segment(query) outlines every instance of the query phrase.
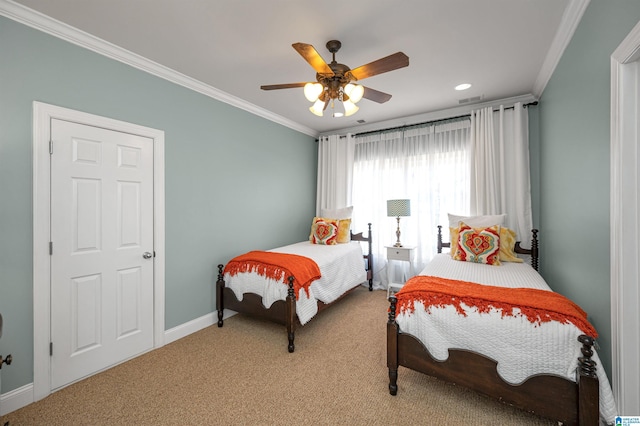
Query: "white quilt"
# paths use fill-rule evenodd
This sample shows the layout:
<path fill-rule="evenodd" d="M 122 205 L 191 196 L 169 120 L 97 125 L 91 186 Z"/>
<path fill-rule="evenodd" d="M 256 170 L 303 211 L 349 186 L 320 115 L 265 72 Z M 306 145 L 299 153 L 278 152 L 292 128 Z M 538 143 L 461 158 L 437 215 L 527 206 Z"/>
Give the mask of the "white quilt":
<path fill-rule="evenodd" d="M 583 333 L 572 324 L 563 324 L 553 321 L 537 325 L 520 316 L 502 316 L 495 308 L 488 314 L 479 314 L 476 308 L 466 307 L 467 318 L 458 314 L 453 306 L 431 307 L 428 314 L 421 302 L 415 302 L 415 313 L 399 313 L 396 320 L 402 332 L 411 334 L 422 342 L 434 358 L 442 361 L 448 358 L 448 348 L 468 349 L 498 361 L 497 369 L 503 380 L 512 384 L 522 383 L 527 377 L 537 374 L 556 374 L 575 382 L 577 365 L 581 345 L 576 339 Z M 542 277 L 528 264 L 503 262 L 499 267 L 452 260 L 448 253 L 436 255 L 420 274 L 504 287 L 526 287 L 552 291 Z M 598 356 L 595 352 L 593 358 L 598 364 L 597 372 L 600 388 L 600 414 L 607 423 L 613 423 L 616 413 L 616 408 L 610 384 Z"/>
<path fill-rule="evenodd" d="M 307 323 L 318 311 L 317 302 L 330 303 L 336 300 L 347 291 L 366 281 L 367 277 L 364 266 L 363 253 L 360 243 L 353 241 L 349 243 L 333 245 L 318 245 L 305 241 L 273 249 L 268 251 L 300 255 L 310 258 L 316 262 L 321 272 L 321 278 L 311 283 L 308 297 L 304 290 L 299 291 L 299 297 L 296 302 L 296 312 L 301 324 Z M 288 285 L 284 276 L 279 280 L 270 279 L 253 272 L 237 274 L 233 277 L 226 273 L 224 277 L 226 287 L 232 289 L 238 300 L 242 300 L 244 293 L 253 293 L 262 297 L 263 305 L 268 309 L 276 300 L 286 300 Z"/>

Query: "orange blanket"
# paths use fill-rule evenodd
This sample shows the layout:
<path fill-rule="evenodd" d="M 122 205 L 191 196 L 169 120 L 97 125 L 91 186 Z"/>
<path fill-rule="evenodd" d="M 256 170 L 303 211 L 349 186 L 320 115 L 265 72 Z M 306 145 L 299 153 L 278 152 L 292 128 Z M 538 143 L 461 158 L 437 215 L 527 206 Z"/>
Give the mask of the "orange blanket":
<path fill-rule="evenodd" d="M 428 311 L 431 306 L 443 307 L 447 305 L 452 305 L 460 315 L 467 316 L 461 304 L 477 308 L 479 313 L 488 313 L 493 308 L 500 310 L 503 317 L 519 315 L 513 312 L 515 307 L 531 322 L 535 324 L 552 321 L 557 321 L 563 323 L 572 323 L 584 333 L 594 338 L 598 336 L 594 327 L 588 322 L 586 313 L 576 304 L 560 294 L 549 291 L 527 288 L 508 288 L 492 286 L 431 276 L 417 276 L 410 279 L 396 295 L 398 301 L 396 314 L 406 311 L 414 312 L 414 301 L 421 301 Z"/>
<path fill-rule="evenodd" d="M 313 281 L 320 278 L 321 274 L 318 265 L 312 259 L 299 255 L 262 251 L 252 251 L 233 258 L 225 267 L 224 272 L 233 276 L 239 273 L 251 272 L 255 272 L 261 275 L 274 280 L 279 280 L 288 285 L 288 277 L 294 276 L 294 288 L 296 299 L 298 299 L 300 289 L 303 288 L 309 297 L 309 287 Z"/>

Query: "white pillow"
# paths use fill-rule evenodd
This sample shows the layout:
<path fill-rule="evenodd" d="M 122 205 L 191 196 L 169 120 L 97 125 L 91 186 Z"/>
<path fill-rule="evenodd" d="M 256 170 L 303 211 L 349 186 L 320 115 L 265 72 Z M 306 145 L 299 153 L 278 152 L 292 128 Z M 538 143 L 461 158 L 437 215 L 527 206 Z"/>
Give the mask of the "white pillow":
<path fill-rule="evenodd" d="M 353 206 L 337 209 L 324 209 L 326 208 L 321 209 L 321 217 L 337 219 L 352 219 Z"/>
<path fill-rule="evenodd" d="M 503 226 L 506 218 L 506 214 L 496 215 L 463 216 L 448 214 L 450 228 L 458 228 L 460 220 L 471 227 L 479 228 L 480 227 L 484 228 L 492 226 L 497 225 Z"/>

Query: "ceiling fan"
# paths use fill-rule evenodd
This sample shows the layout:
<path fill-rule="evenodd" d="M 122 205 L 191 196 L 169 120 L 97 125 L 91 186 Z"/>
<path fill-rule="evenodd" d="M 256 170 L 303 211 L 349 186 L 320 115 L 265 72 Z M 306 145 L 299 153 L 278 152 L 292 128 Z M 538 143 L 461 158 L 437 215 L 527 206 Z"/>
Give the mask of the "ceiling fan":
<path fill-rule="evenodd" d="M 396 53 L 353 69 L 343 64 L 337 63 L 335 59 L 335 54 L 341 47 L 341 42 L 337 40 L 332 40 L 326 43 L 326 47 L 333 55 L 331 64 L 327 64 L 312 45 L 298 42 L 291 45 L 316 71 L 316 82 L 304 82 L 261 86 L 261 90 L 271 90 L 304 87 L 305 98 L 314 103 L 309 110 L 316 115 L 322 116 L 324 111 L 330 103 L 333 109 L 335 100 L 341 101 L 344 108 L 344 113 L 334 110 L 333 116 L 338 117 L 344 115 L 349 116 L 355 113 L 360 108 L 356 104 L 360 99 L 365 98 L 378 103 L 388 102 L 392 95 L 353 83 L 359 80 L 408 66 L 409 62 L 408 56 L 401 52 Z"/>

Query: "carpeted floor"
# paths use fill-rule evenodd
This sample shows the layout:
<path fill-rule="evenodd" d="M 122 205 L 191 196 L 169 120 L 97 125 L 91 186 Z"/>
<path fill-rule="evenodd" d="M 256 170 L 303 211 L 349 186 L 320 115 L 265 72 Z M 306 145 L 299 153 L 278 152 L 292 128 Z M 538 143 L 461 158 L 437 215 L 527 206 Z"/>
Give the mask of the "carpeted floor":
<path fill-rule="evenodd" d="M 401 367 L 399 373 L 397 397 L 389 395 L 386 362 L 386 324 L 388 304 L 385 291 L 368 292 L 365 288 L 360 288 L 324 312 L 296 332 L 296 350 L 292 355 L 288 351 L 285 327 L 237 315 L 227 320 L 223 328 L 212 326 L 58 391 L 46 398 L 3 417 L 0 424 L 21 425 L 162 425 L 169 424 L 192 425 L 382 425 L 405 424 L 428 425 L 460 424 L 471 425 L 546 425 L 554 424 L 453 385 L 447 384 Z"/>

